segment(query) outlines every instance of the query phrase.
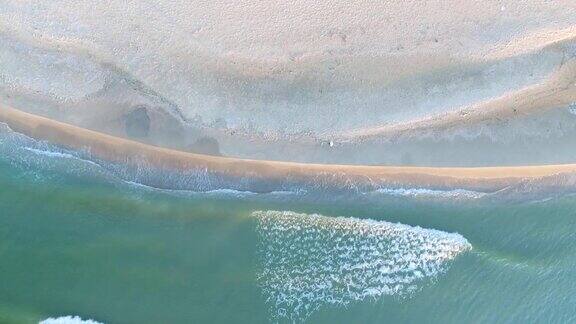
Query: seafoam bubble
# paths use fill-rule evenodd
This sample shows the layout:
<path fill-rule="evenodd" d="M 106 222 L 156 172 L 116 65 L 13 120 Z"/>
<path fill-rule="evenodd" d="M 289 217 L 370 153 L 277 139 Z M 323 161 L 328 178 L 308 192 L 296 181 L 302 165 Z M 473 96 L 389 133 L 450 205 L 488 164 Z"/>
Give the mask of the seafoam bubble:
<path fill-rule="evenodd" d="M 52 318 L 48 318 L 39 322 L 39 324 L 103 324 L 103 323 L 95 321 L 91 319 L 84 320 L 78 316 L 63 316 L 65 317 Z"/>
<path fill-rule="evenodd" d="M 572 114 L 576 115 L 576 102 L 572 103 L 568 106 L 568 111 Z"/>
<path fill-rule="evenodd" d="M 451 260 L 464 251 L 470 250 L 471 246 L 462 235 L 381 221 L 303 214 L 285 211 L 259 211 L 252 214 L 257 220 L 260 266 L 257 276 L 257 280 L 275 320 L 298 322 L 303 321 L 321 307 L 330 305 L 345 306 L 352 302 L 378 298 L 384 296 L 405 296 L 415 292 L 426 282 L 445 272 L 448 268 Z"/>
<path fill-rule="evenodd" d="M 486 193 L 461 189 L 447 190 L 438 190 L 422 188 L 380 188 L 374 192 L 392 196 L 401 197 L 427 198 L 448 199 L 475 199 L 482 198 Z"/>

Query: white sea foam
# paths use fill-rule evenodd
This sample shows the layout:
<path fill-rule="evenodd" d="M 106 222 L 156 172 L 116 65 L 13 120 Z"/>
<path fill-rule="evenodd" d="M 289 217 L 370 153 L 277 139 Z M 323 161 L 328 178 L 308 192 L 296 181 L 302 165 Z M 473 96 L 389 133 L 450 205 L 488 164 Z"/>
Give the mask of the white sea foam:
<path fill-rule="evenodd" d="M 571 114 L 576 115 L 576 103 L 572 103 L 568 106 L 568 110 Z"/>
<path fill-rule="evenodd" d="M 34 153 L 51 157 L 55 157 L 66 158 L 75 159 L 78 158 L 71 154 L 53 151 L 42 150 L 34 148 L 28 147 L 24 147 L 22 148 L 26 150 Z"/>
<path fill-rule="evenodd" d="M 472 246 L 459 234 L 379 221 L 275 211 L 260 211 L 252 214 L 257 220 L 257 232 L 259 236 L 259 255 L 261 263 L 257 279 L 275 320 L 303 321 L 322 306 L 331 305 L 346 305 L 352 302 L 367 299 L 373 300 L 386 295 L 405 296 L 415 292 L 424 284 L 447 270 L 452 259 Z"/>
<path fill-rule="evenodd" d="M 78 316 L 63 316 L 65 317 L 52 318 L 48 318 L 39 322 L 39 324 L 104 324 L 91 319 L 84 320 Z"/>
<path fill-rule="evenodd" d="M 202 195 L 207 196 L 230 197 L 237 198 L 242 198 L 254 196 L 258 195 L 281 196 L 288 196 L 300 194 L 305 192 L 304 190 L 298 191 L 273 191 L 262 194 L 255 192 L 230 189 L 217 189 L 205 191 L 196 191 L 186 190 L 170 189 L 158 188 L 133 181 L 125 181 L 123 182 L 129 185 L 147 190 L 165 192 L 175 194 L 191 195 L 200 196 Z"/>
<path fill-rule="evenodd" d="M 376 192 L 392 196 L 405 197 L 441 198 L 449 199 L 450 198 L 457 198 L 474 199 L 483 197 L 485 193 L 461 189 L 447 190 L 437 190 L 421 188 L 381 188 L 376 190 Z"/>
<path fill-rule="evenodd" d="M 64 152 L 61 152 L 55 149 L 56 150 L 46 149 L 40 149 L 31 147 L 23 146 L 22 149 L 23 149 L 36 154 L 48 157 L 58 158 L 71 159 L 76 160 L 93 165 L 94 166 L 100 167 L 100 165 L 90 160 L 81 158 L 73 154 Z M 39 143 L 34 143 L 37 144 Z"/>
<path fill-rule="evenodd" d="M 257 195 L 257 192 L 247 191 L 243 191 L 231 189 L 214 189 L 216 190 L 211 190 L 200 193 L 211 195 L 218 195 L 239 196 L 250 196 Z M 270 191 L 265 194 L 281 196 L 285 195 L 292 195 L 300 193 L 305 192 L 304 190 L 300 191 L 295 191 L 280 190 L 276 191 Z"/>
<path fill-rule="evenodd" d="M 204 194 L 221 195 L 240 196 L 253 195 L 257 194 L 255 192 L 247 191 L 243 191 L 231 189 L 213 189 L 215 190 L 211 190 L 203 192 Z"/>

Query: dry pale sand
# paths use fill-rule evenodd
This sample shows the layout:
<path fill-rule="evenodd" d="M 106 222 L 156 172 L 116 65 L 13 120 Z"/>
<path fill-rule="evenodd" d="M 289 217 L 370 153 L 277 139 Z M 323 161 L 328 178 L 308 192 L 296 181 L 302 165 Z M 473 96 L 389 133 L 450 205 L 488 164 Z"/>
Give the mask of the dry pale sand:
<path fill-rule="evenodd" d="M 529 179 L 576 171 L 576 164 L 503 167 L 455 168 L 373 166 L 367 166 L 312 164 L 217 157 L 178 151 L 149 145 L 92 131 L 24 112 L 5 106 L 0 106 L 0 122 L 6 123 L 13 130 L 39 140 L 44 140 L 70 149 L 87 151 L 95 158 L 115 163 L 144 163 L 159 168 L 181 170 L 201 169 L 232 176 L 261 178 L 275 180 L 286 178 L 304 180 L 316 177 L 327 179 L 326 175 L 334 175 L 333 181 L 351 181 L 355 183 L 390 183 L 399 186 L 457 188 L 489 191 L 497 191 Z"/>
<path fill-rule="evenodd" d="M 116 136 L 127 137 L 125 117 L 136 109 L 145 108 L 150 120 L 146 143 L 188 150 L 200 139 L 207 136 L 218 142 L 221 154 L 236 157 L 322 163 L 400 163 L 406 153 L 414 165 L 463 165 L 534 164 L 573 161 L 572 149 L 558 148 L 559 153 L 532 157 L 530 151 L 540 151 L 552 141 L 528 146 L 543 133 L 561 143 L 570 140 L 576 119 L 568 117 L 564 127 L 555 127 L 551 136 L 546 121 L 523 132 L 493 124 L 501 121 L 519 124 L 521 129 L 527 120 L 542 120 L 542 114 L 568 115 L 567 107 L 576 100 L 576 2 L 572 0 L 544 1 L 539 0 L 423 1 L 269 0 L 127 1 L 65 0 L 5 2 L 0 8 L 0 101 L 25 111 Z M 439 147 L 450 146 L 462 136 L 468 140 L 451 156 L 406 148 L 424 143 L 431 132 Z M 496 161 L 492 157 L 499 154 L 483 143 L 485 136 L 503 145 L 502 152 L 515 151 Z M 487 158 L 474 160 L 471 151 Z M 324 148 L 331 141 L 337 145 Z"/>
<path fill-rule="evenodd" d="M 358 129 L 340 134 L 338 138 L 346 141 L 378 137 L 391 137 L 413 132 L 432 130 L 440 130 L 455 127 L 464 127 L 468 125 L 480 123 L 488 120 L 501 119 L 509 119 L 542 111 L 548 109 L 564 107 L 576 101 L 576 60 L 566 52 L 573 44 L 576 38 L 576 29 L 572 27 L 564 30 L 543 32 L 517 39 L 503 46 L 496 48 L 482 57 L 487 60 L 502 61 L 510 57 L 545 51 L 556 51 L 565 55 L 564 59 L 557 69 L 539 83 L 534 84 L 505 93 L 500 96 L 464 107 L 457 110 L 403 123 L 399 123 L 370 128 Z"/>

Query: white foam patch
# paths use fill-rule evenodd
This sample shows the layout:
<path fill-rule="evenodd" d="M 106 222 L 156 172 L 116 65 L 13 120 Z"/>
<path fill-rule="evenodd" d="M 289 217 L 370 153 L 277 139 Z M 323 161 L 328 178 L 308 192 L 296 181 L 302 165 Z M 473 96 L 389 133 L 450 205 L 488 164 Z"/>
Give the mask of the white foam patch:
<path fill-rule="evenodd" d="M 103 323 L 95 321 L 91 319 L 84 320 L 82 319 L 78 316 L 63 316 L 65 317 L 52 318 L 48 318 L 44 320 L 39 322 L 39 324 L 103 324 Z"/>
<path fill-rule="evenodd" d="M 392 196 L 403 197 L 411 197 L 434 198 L 449 199 L 451 198 L 456 199 L 460 198 L 469 199 L 474 199 L 483 197 L 485 194 L 481 192 L 471 191 L 462 189 L 446 190 L 437 190 L 421 188 L 397 188 L 393 189 L 389 188 L 380 188 L 375 192 Z"/>
<path fill-rule="evenodd" d="M 92 161 L 85 159 L 79 157 L 69 153 L 55 151 L 39 149 L 28 147 L 24 147 L 22 148 L 26 150 L 34 153 L 40 155 L 51 157 L 59 158 L 72 159 L 80 161 L 96 166 L 100 167 L 101 166 Z"/>
<path fill-rule="evenodd" d="M 568 110 L 571 114 L 576 115 L 576 103 L 572 103 L 568 106 Z"/>
<path fill-rule="evenodd" d="M 52 157 L 67 158 L 74 159 L 78 158 L 73 155 L 72 154 L 59 152 L 43 150 L 27 147 L 23 147 L 25 150 L 41 155 Z"/>
<path fill-rule="evenodd" d="M 250 191 L 245 191 L 230 189 L 217 189 L 205 191 L 194 191 L 188 190 L 168 189 L 158 188 L 150 186 L 137 182 L 124 180 L 124 183 L 134 187 L 141 188 L 152 191 L 157 191 L 175 194 L 201 196 L 229 197 L 236 198 L 243 198 L 261 195 L 276 196 L 288 196 L 297 195 L 305 192 L 304 190 L 296 191 L 273 191 L 266 193 L 262 194 Z"/>
<path fill-rule="evenodd" d="M 259 236 L 259 254 L 261 266 L 256 277 L 275 320 L 303 321 L 321 307 L 331 305 L 347 305 L 351 302 L 378 298 L 386 295 L 405 296 L 415 292 L 425 283 L 445 272 L 453 258 L 472 247 L 466 239 L 458 234 L 380 221 L 338 217 L 332 217 L 275 211 L 259 211 L 252 214 L 257 220 L 257 232 Z"/>

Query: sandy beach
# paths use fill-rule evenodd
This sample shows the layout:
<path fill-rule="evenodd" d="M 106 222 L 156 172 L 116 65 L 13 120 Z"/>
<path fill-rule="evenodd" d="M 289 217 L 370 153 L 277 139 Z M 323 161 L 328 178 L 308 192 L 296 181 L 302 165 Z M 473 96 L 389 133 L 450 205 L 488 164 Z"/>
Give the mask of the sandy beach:
<path fill-rule="evenodd" d="M 575 162 L 576 110 L 571 108 L 576 99 L 575 65 L 576 7 L 574 1 L 524 1 L 492 0 L 477 2 L 450 0 L 423 4 L 412 1 L 351 3 L 339 0 L 316 1 L 300 0 L 289 2 L 215 1 L 151 3 L 113 2 L 111 10 L 96 0 L 63 1 L 38 4 L 22 2 L 5 5 L 0 18 L 0 102 L 37 115 L 122 138 L 134 139 L 147 144 L 202 154 L 202 139 L 209 138 L 213 152 L 236 158 L 330 164 L 443 166 L 482 166 L 558 164 Z M 128 123 L 141 128 L 138 139 L 133 137 Z"/>
<path fill-rule="evenodd" d="M 288 4 L 274 0 L 263 3 L 211 1 L 192 4 L 182 1 L 159 4 L 113 2 L 113 11 L 92 0 L 62 0 L 59 4 L 45 3 L 36 8 L 28 3 L 8 5 L 0 16 L 0 65 L 0 102 L 3 106 L 0 118 L 17 132 L 76 150 L 88 150 L 94 158 L 117 163 L 147 163 L 155 167 L 176 170 L 202 169 L 233 177 L 304 181 L 320 177 L 329 182 L 376 183 L 397 186 L 457 188 L 496 191 L 524 181 L 574 171 L 576 158 L 576 7 L 573 2 L 509 1 L 490 0 L 479 4 L 454 0 L 426 4 L 404 3 L 349 3 L 338 0 L 320 2 L 297 0 Z M 101 16 L 93 17 L 94 8 L 101 8 Z"/>
<path fill-rule="evenodd" d="M 315 323 L 576 323 L 576 6 L 576 0 L 53 0 L 0 0 L 0 292 L 0 323 L 79 324 L 130 323 Z"/>
<path fill-rule="evenodd" d="M 274 180 L 291 179 L 304 180 L 308 178 L 323 177 L 335 182 L 344 181 L 351 181 L 359 185 L 366 183 L 376 183 L 423 188 L 452 188 L 478 190 L 492 192 L 516 185 L 528 179 L 535 179 L 576 171 L 576 164 L 531 166 L 463 168 L 455 168 L 371 166 L 315 164 L 252 160 L 211 156 L 178 151 L 149 145 L 92 131 L 20 111 L 6 106 L 0 106 L 0 122 L 6 123 L 13 130 L 39 140 L 44 140 L 69 149 L 87 151 L 94 158 L 115 163 L 139 163 L 163 169 L 186 170 L 203 170 L 236 177 L 249 177 Z"/>

